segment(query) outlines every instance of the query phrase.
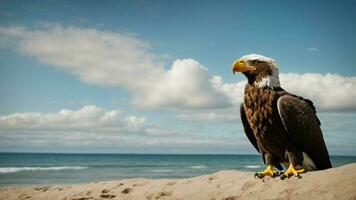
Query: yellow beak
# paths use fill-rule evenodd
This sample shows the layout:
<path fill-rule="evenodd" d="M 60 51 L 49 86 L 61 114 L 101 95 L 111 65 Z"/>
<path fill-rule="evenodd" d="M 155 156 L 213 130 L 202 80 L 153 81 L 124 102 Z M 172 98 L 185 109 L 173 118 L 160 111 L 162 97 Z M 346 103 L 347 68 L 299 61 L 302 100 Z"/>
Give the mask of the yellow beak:
<path fill-rule="evenodd" d="M 237 72 L 242 72 L 240 73 L 248 72 L 252 72 L 256 70 L 256 67 L 254 66 L 246 66 L 246 63 L 243 61 L 239 59 L 240 60 L 235 60 L 232 66 L 232 70 L 234 75 L 236 71 Z"/>

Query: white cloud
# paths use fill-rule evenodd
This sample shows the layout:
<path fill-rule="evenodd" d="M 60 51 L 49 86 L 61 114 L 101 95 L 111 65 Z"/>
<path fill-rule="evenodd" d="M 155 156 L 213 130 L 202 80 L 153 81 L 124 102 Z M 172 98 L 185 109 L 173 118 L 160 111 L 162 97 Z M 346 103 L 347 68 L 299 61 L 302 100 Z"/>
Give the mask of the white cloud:
<path fill-rule="evenodd" d="M 19 50 L 26 55 L 32 56 L 36 58 L 41 62 L 55 67 L 73 74 L 79 77 L 81 81 L 88 83 L 100 85 L 121 86 L 128 88 L 136 88 L 142 85 L 146 85 L 156 78 L 156 76 L 164 72 L 163 65 L 159 62 L 158 57 L 149 52 L 149 44 L 132 36 L 106 31 L 101 31 L 94 29 L 86 29 L 78 28 L 73 26 L 63 27 L 59 25 L 45 25 L 35 30 L 29 30 L 23 27 L 16 27 L 0 28 L 0 32 L 1 40 L 8 44 L 16 40 Z"/>
<path fill-rule="evenodd" d="M 3 132 L 36 131 L 53 132 L 92 132 L 100 134 L 110 133 L 117 134 L 124 134 L 139 131 L 144 132 L 146 118 L 134 116 L 122 116 L 120 110 L 114 110 L 106 111 L 101 108 L 94 105 L 87 105 L 78 110 L 73 110 L 63 109 L 55 113 L 16 113 L 4 116 L 0 116 L 0 131 Z"/>
<path fill-rule="evenodd" d="M 305 74 L 299 74 L 289 73 L 287 74 L 281 74 L 280 77 L 282 87 L 288 91 L 312 100 L 320 109 L 328 110 L 345 109 L 356 109 L 356 77 L 346 77 L 335 74 L 313 74 L 309 73 Z"/>
<path fill-rule="evenodd" d="M 145 123 L 146 119 L 147 118 L 142 118 L 134 116 L 129 116 L 125 118 L 126 124 L 129 129 L 134 130 L 139 130 L 144 123 Z"/>
<path fill-rule="evenodd" d="M 206 108 L 219 107 L 223 107 L 228 105 L 227 97 L 213 87 L 207 70 L 195 60 L 191 59 L 176 60 L 170 70 L 165 70 L 159 57 L 149 52 L 149 44 L 135 37 L 106 31 L 101 31 L 94 29 L 85 29 L 72 26 L 64 27 L 57 25 L 46 25 L 34 30 L 29 30 L 23 27 L 16 27 L 0 28 L 0 39 L 4 44 L 2 47 L 15 43 L 19 51 L 27 55 L 35 57 L 41 62 L 78 76 L 80 80 L 87 83 L 100 85 L 119 86 L 132 91 L 135 106 L 143 108 L 164 109 Z"/>
<path fill-rule="evenodd" d="M 247 82 L 246 80 L 241 81 L 234 83 L 226 83 L 224 82 L 222 77 L 218 76 L 213 76 L 213 77 L 211 80 L 211 81 L 216 89 L 222 92 L 228 97 L 229 97 L 230 103 L 236 107 L 239 107 L 242 102 L 243 102 L 244 94 L 244 89 Z"/>
<path fill-rule="evenodd" d="M 150 108 L 168 108 L 174 104 L 174 108 L 182 109 L 187 108 L 191 109 L 198 108 L 216 108 L 229 106 L 229 100 L 223 92 L 216 88 L 211 80 L 206 68 L 196 61 L 192 59 L 183 59 L 181 60 L 177 60 L 173 63 L 172 68 L 165 73 L 152 87 L 146 87 L 143 91 L 138 92 L 134 103 L 138 106 Z"/>

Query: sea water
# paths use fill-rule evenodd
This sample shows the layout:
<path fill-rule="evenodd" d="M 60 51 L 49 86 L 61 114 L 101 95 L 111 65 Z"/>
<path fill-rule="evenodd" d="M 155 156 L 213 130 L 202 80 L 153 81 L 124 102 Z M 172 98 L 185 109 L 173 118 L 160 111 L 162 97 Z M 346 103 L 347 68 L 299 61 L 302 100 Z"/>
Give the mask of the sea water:
<path fill-rule="evenodd" d="M 262 170 L 264 166 L 259 155 L 195 155 L 129 154 L 61 154 L 39 153 L 0 153 L 0 186 L 27 185 L 45 185 L 64 184 L 83 183 L 97 181 L 114 180 L 132 178 L 151 178 L 155 179 L 162 178 L 181 178 L 192 177 L 216 172 L 222 170 L 257 171 Z M 334 167 L 340 166 L 349 163 L 356 162 L 356 157 L 352 156 L 331 156 L 332 163 Z"/>

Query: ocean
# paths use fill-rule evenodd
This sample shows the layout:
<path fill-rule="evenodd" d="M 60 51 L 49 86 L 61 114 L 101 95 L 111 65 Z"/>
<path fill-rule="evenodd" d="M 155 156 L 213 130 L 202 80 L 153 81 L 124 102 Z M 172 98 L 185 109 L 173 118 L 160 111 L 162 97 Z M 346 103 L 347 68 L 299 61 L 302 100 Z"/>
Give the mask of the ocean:
<path fill-rule="evenodd" d="M 260 156 L 256 155 L 188 155 L 154 154 L 63 154 L 41 153 L 0 153 L 0 186 L 39 185 L 55 185 L 81 183 L 132 178 L 151 178 L 155 179 L 162 178 L 183 178 L 196 176 L 213 173 L 222 170 L 258 171 L 264 168 Z M 340 166 L 349 163 L 356 162 L 356 156 L 331 156 L 332 163 L 334 167 Z"/>

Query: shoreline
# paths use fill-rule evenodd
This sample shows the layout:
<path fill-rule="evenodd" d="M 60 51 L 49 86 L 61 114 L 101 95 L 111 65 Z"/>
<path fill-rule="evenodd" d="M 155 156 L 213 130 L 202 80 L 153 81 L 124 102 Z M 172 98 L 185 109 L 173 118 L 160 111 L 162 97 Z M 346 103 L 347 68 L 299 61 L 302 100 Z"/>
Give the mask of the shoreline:
<path fill-rule="evenodd" d="M 253 179 L 253 172 L 244 172 L 232 170 L 226 171 L 221 171 L 216 173 L 189 178 L 173 179 L 153 179 L 139 178 L 96 182 L 80 184 L 54 184 L 50 186 L 10 186 L 0 187 L 0 199 L 7 200 L 28 199 L 79 200 L 102 199 L 146 199 L 150 200 L 157 199 L 206 199 L 213 200 L 262 199 L 356 199 L 356 162 L 339 167 L 321 171 L 310 172 L 303 174 L 301 180 L 295 177 L 285 180 L 267 177 L 263 179 Z"/>

